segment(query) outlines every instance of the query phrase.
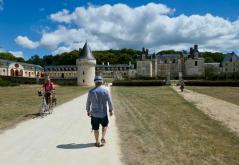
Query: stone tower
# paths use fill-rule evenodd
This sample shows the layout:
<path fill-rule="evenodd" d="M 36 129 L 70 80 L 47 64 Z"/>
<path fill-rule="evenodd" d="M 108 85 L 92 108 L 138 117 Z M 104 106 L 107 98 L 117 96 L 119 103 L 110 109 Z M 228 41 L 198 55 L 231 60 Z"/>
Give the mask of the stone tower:
<path fill-rule="evenodd" d="M 84 46 L 82 52 L 81 50 L 80 57 L 76 60 L 76 64 L 78 68 L 77 75 L 77 84 L 81 86 L 94 86 L 95 68 L 96 64 L 96 60 L 92 54 L 92 53 L 87 43 L 87 41 Z"/>

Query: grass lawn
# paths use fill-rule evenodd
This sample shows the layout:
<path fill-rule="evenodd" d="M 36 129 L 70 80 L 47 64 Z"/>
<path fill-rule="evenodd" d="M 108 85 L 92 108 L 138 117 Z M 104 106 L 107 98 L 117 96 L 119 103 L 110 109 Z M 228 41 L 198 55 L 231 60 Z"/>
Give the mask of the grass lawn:
<path fill-rule="evenodd" d="M 12 87 L 0 87 L 0 130 L 5 129 L 3 128 L 8 128 L 23 120 L 36 116 L 39 110 L 40 105 L 42 100 L 41 97 L 37 96 L 37 92 L 40 88 L 40 86 L 38 85 L 20 85 L 22 86 Z M 86 92 L 88 88 L 73 86 L 57 86 L 56 89 L 57 104 L 59 105 L 72 99 Z"/>
<path fill-rule="evenodd" d="M 145 165 L 160 164 L 238 164 L 239 160 L 239 138 L 218 122 L 211 119 L 185 100 L 169 87 L 113 87 L 112 92 L 115 110 L 116 120 L 120 135 L 121 143 L 121 147 L 123 154 L 123 161 L 127 164 L 141 164 Z"/>
<path fill-rule="evenodd" d="M 239 87 L 198 87 L 190 86 L 186 86 L 186 89 L 192 90 L 196 92 L 204 94 L 220 99 L 239 105 Z"/>

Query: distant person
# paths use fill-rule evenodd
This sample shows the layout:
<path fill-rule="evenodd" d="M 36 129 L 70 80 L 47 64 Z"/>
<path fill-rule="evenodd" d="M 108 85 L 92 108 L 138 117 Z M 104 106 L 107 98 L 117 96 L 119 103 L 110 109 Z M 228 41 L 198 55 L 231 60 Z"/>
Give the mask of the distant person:
<path fill-rule="evenodd" d="M 46 80 L 45 81 L 45 82 L 42 87 L 43 91 L 44 91 L 45 95 L 44 94 L 47 104 L 49 104 L 49 100 L 52 105 L 53 98 L 55 87 L 53 82 L 51 81 L 49 75 Z M 55 96 L 54 97 L 55 99 Z"/>
<path fill-rule="evenodd" d="M 92 130 L 94 130 L 95 140 L 96 141 L 95 146 L 98 147 L 105 144 L 106 142 L 105 137 L 109 121 L 108 122 L 107 108 L 107 104 L 108 102 L 110 116 L 114 115 L 113 114 L 113 110 L 111 98 L 109 94 L 108 90 L 102 87 L 103 81 L 102 77 L 100 76 L 96 76 L 94 80 L 95 84 L 95 87 L 89 91 L 86 105 L 87 115 L 92 118 L 91 119 Z M 100 145 L 99 136 L 99 128 L 100 124 L 102 127 L 102 134 L 101 143 Z"/>
<path fill-rule="evenodd" d="M 180 83 L 180 89 L 182 93 L 184 91 L 184 87 L 185 85 L 184 80 L 181 80 Z"/>

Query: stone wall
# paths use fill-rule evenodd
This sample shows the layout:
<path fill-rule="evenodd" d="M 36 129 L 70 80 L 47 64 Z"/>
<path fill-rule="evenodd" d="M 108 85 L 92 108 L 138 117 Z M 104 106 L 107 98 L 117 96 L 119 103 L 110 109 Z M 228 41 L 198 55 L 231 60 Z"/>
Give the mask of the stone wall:
<path fill-rule="evenodd" d="M 204 60 L 203 58 L 193 59 L 190 58 L 186 60 L 185 63 L 185 76 L 197 76 L 195 77 L 200 76 L 198 77 L 203 76 L 204 76 L 204 70 L 205 72 L 204 65 Z"/>
<path fill-rule="evenodd" d="M 144 61 L 137 61 L 137 76 L 142 77 L 151 77 L 153 76 L 152 71 L 153 67 L 152 69 L 152 61 L 150 60 L 146 60 Z"/>

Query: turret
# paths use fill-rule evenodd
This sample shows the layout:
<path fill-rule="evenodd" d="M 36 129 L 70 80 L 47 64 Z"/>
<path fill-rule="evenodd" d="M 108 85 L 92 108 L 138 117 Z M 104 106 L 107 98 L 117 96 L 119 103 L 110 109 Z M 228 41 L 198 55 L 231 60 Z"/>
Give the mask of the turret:
<path fill-rule="evenodd" d="M 76 62 L 78 68 L 77 75 L 77 83 L 78 85 L 87 86 L 92 86 L 94 85 L 95 69 L 96 64 L 96 60 L 93 55 L 87 42 L 86 42 L 81 52 L 80 51 L 80 55 Z"/>

